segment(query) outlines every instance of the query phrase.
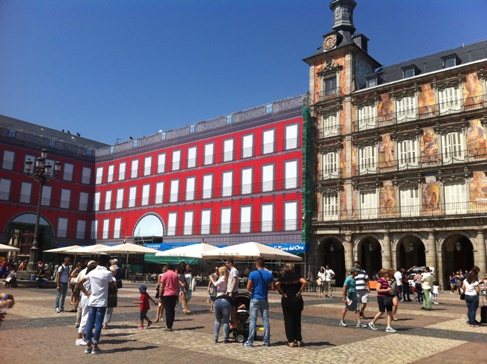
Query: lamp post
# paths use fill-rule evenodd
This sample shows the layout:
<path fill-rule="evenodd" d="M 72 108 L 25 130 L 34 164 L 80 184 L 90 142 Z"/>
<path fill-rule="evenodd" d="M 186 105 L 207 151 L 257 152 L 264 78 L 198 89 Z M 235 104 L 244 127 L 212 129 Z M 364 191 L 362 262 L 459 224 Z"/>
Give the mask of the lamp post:
<path fill-rule="evenodd" d="M 52 180 L 56 178 L 60 171 L 61 167 L 61 162 L 57 161 L 54 164 L 54 171 L 52 171 L 52 165 L 47 162 L 47 150 L 42 148 L 40 156 L 36 158 L 35 165 L 33 169 L 33 163 L 29 158 L 25 163 L 27 176 L 38 182 L 40 186 L 39 191 L 37 206 L 35 227 L 32 248 L 31 246 L 27 271 L 36 270 L 39 253 L 38 242 L 38 235 L 40 216 L 41 205 L 43 186 Z"/>

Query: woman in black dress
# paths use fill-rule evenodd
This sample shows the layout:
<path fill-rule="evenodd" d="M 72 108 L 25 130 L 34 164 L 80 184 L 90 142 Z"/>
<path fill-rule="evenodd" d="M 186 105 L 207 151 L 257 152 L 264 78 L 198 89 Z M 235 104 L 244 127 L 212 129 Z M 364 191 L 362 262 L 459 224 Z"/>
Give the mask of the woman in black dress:
<path fill-rule="evenodd" d="M 291 347 L 297 346 L 301 347 L 303 344 L 301 332 L 301 314 L 304 304 L 301 294 L 308 284 L 305 278 L 295 272 L 295 268 L 293 263 L 286 263 L 283 269 L 281 277 L 277 280 L 276 285 L 278 292 L 282 295 L 281 304 L 283 312 L 286 336 L 288 341 L 287 345 Z"/>

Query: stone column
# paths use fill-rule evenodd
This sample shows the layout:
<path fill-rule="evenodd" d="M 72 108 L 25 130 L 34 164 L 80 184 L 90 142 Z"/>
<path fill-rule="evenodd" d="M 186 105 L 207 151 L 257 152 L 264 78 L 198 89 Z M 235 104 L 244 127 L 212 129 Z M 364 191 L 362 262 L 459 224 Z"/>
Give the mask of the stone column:
<path fill-rule="evenodd" d="M 434 231 L 430 231 L 428 234 L 428 238 L 426 256 L 426 265 L 430 267 L 434 267 L 436 273 L 437 271 L 438 273 L 439 266 L 438 268 L 437 259 L 436 248 L 435 233 Z"/>
<path fill-rule="evenodd" d="M 480 272 L 479 277 L 483 277 L 487 272 L 486 253 L 486 247 L 485 238 L 483 230 L 479 230 L 477 233 L 476 243 L 477 247 L 477 252 L 474 251 L 474 264 L 478 266 L 480 268 Z"/>
<path fill-rule="evenodd" d="M 344 246 L 345 265 L 346 273 L 347 273 L 349 268 L 350 269 L 353 265 L 353 247 L 352 236 L 349 232 L 345 235 L 345 239 L 343 244 Z"/>
<path fill-rule="evenodd" d="M 392 250 L 389 232 L 385 232 L 382 243 L 382 267 L 385 268 L 391 268 L 393 267 L 392 260 Z"/>
<path fill-rule="evenodd" d="M 440 285 L 440 290 L 445 290 L 445 286 L 448 291 L 449 285 L 449 275 L 445 274 L 443 264 L 443 252 L 441 247 L 439 247 L 437 253 L 437 267 L 435 267 L 435 277 L 438 281 Z"/>

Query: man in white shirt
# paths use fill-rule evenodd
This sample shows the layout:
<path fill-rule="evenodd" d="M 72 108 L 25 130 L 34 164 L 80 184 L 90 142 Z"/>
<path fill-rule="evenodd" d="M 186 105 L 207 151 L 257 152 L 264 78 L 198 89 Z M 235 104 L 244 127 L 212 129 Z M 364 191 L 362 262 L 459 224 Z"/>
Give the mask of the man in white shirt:
<path fill-rule="evenodd" d="M 400 299 L 400 302 L 403 302 L 402 295 L 402 278 L 404 270 L 404 268 L 402 268 L 395 272 L 394 277 L 396 282 L 397 288 L 398 299 Z"/>
<path fill-rule="evenodd" d="M 70 262 L 70 258 L 66 257 L 63 262 L 61 266 L 57 269 L 56 276 L 57 288 L 57 292 L 55 305 L 55 309 L 57 313 L 64 312 L 64 306 L 66 294 L 67 294 L 70 270 L 69 268 Z"/>
<path fill-rule="evenodd" d="M 325 265 L 325 293 L 326 291 L 325 297 L 333 298 L 332 297 L 332 281 L 335 276 L 335 272 L 331 269 L 329 265 Z"/>
<path fill-rule="evenodd" d="M 98 266 L 84 277 L 79 283 L 80 288 L 88 297 L 88 318 L 86 330 L 86 338 L 87 346 L 85 350 L 85 354 L 96 354 L 101 353 L 101 350 L 97 347 L 100 339 L 103 321 L 107 309 L 109 289 L 116 287 L 112 272 L 108 268 L 110 264 L 110 260 L 109 256 L 105 254 L 101 254 L 99 258 Z M 87 280 L 90 285 L 90 292 L 86 290 L 83 284 Z M 95 329 L 94 334 L 93 333 L 93 328 Z"/>

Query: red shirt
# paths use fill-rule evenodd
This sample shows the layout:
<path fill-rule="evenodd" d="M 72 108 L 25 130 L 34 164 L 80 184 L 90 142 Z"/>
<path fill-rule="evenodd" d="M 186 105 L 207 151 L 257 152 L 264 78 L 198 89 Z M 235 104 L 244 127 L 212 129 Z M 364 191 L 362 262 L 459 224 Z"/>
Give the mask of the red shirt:
<path fill-rule="evenodd" d="M 146 311 L 150 310 L 150 308 L 149 295 L 145 292 L 146 293 L 141 293 L 140 300 L 142 302 L 140 305 L 140 311 Z"/>

